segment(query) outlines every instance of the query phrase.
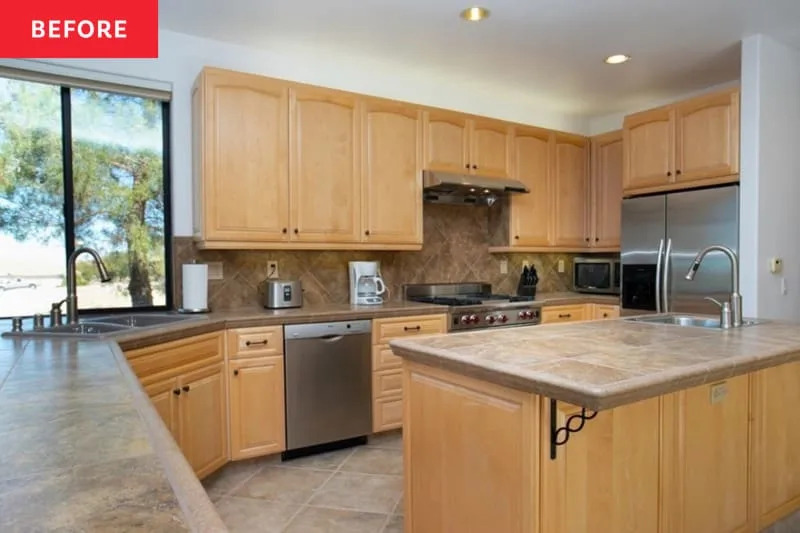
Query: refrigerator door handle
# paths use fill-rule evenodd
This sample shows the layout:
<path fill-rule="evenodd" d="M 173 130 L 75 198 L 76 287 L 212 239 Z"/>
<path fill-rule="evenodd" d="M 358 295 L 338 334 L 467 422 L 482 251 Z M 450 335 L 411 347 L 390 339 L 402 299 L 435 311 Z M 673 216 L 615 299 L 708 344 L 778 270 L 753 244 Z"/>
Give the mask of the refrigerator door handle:
<path fill-rule="evenodd" d="M 670 259 L 672 244 L 671 237 L 667 241 L 666 250 L 664 256 L 663 278 L 662 285 L 663 306 L 665 314 L 669 312 L 669 293 L 668 288 L 670 264 Z"/>
<path fill-rule="evenodd" d="M 661 312 L 661 279 L 662 257 L 664 249 L 664 239 L 661 239 L 659 245 L 657 257 L 656 275 L 655 286 L 655 294 L 656 312 L 660 314 Z"/>

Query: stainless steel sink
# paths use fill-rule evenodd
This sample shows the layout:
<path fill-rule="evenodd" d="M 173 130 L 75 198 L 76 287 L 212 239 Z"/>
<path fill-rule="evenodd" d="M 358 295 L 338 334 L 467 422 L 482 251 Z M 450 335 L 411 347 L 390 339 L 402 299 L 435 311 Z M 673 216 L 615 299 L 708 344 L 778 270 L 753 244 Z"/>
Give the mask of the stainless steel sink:
<path fill-rule="evenodd" d="M 126 315 L 105 316 L 91 319 L 91 323 L 116 324 L 132 328 L 151 327 L 168 324 L 194 318 L 195 316 L 166 314 L 128 314 Z"/>
<path fill-rule="evenodd" d="M 626 318 L 625 320 L 635 322 L 640 322 L 658 324 L 666 324 L 687 327 L 720 328 L 720 323 L 719 319 L 699 316 L 682 315 L 671 314 L 667 315 L 649 315 Z M 759 321 L 751 320 L 744 320 L 742 326 L 747 326 L 756 325 Z"/>

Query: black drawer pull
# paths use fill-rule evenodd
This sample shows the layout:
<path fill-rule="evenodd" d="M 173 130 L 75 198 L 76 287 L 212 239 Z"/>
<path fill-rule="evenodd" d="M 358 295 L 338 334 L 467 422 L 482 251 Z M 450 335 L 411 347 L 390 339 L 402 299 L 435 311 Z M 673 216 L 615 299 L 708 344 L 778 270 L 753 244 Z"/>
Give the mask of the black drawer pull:
<path fill-rule="evenodd" d="M 179 396 L 181 392 L 180 389 L 175 389 L 172 391 L 174 395 Z"/>
<path fill-rule="evenodd" d="M 421 330 L 421 326 L 419 325 L 417 325 L 412 327 L 410 326 L 404 326 L 404 331 L 419 331 Z"/>
<path fill-rule="evenodd" d="M 265 340 L 259 341 L 246 341 L 245 345 L 248 347 L 252 345 L 262 345 L 266 346 L 268 344 L 268 340 L 266 338 Z"/>
<path fill-rule="evenodd" d="M 571 314 L 569 313 L 565 314 L 560 314 L 559 313 L 558 318 L 571 318 Z"/>
<path fill-rule="evenodd" d="M 182 389 L 184 392 L 188 392 L 190 391 L 190 387 L 187 385 L 185 386 L 183 386 Z"/>

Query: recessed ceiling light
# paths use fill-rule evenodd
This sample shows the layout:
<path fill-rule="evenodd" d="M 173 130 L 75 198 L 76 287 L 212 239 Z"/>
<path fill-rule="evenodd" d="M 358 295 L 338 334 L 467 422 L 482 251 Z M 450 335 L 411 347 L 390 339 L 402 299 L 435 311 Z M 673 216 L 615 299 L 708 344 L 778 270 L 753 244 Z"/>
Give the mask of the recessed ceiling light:
<path fill-rule="evenodd" d="M 630 56 L 623 54 L 615 54 L 607 57 L 604 61 L 608 64 L 621 64 L 626 62 L 630 60 Z"/>
<path fill-rule="evenodd" d="M 480 21 L 489 17 L 490 15 L 490 11 L 483 7 L 478 6 L 474 6 L 469 8 L 465 9 L 460 13 L 460 17 L 465 20 L 469 21 L 474 22 Z"/>

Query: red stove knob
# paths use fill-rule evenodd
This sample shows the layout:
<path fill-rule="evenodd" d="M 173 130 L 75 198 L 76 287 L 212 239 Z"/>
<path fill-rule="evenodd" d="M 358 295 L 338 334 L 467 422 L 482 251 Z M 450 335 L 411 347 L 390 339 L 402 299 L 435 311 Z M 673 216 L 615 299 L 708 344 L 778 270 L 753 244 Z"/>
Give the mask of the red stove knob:
<path fill-rule="evenodd" d="M 525 311 L 525 318 L 528 319 L 532 319 L 533 317 L 533 313 L 530 311 Z"/>
<path fill-rule="evenodd" d="M 493 324 L 496 320 L 496 317 L 492 315 L 487 315 L 485 318 L 485 319 L 489 324 Z"/>
<path fill-rule="evenodd" d="M 508 317 L 504 314 L 500 314 L 502 315 L 499 315 L 498 320 L 502 323 L 504 323 L 508 321 Z"/>
<path fill-rule="evenodd" d="M 470 322 L 474 324 L 475 324 L 479 323 L 480 319 L 477 315 L 473 314 L 474 315 L 470 315 Z"/>
<path fill-rule="evenodd" d="M 521 319 L 525 319 L 529 318 L 528 314 L 530 313 L 526 311 L 521 311 L 518 313 L 518 317 Z"/>
<path fill-rule="evenodd" d="M 468 315 L 464 315 L 460 317 L 460 323 L 465 325 L 470 323 L 470 316 Z"/>

